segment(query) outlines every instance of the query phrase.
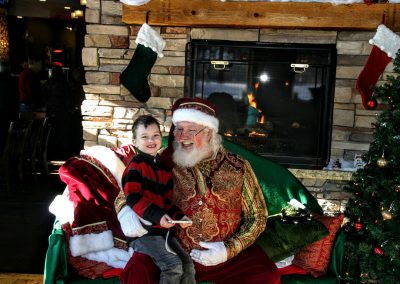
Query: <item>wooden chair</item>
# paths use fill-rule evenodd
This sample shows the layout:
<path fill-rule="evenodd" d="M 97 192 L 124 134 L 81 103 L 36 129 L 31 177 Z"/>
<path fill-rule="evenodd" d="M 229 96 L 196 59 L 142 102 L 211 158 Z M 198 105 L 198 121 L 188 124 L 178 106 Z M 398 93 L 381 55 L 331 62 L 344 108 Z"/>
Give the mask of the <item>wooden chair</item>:
<path fill-rule="evenodd" d="M 26 164 L 29 140 L 30 135 L 33 121 L 31 120 L 19 120 L 15 121 L 12 121 L 9 128 L 5 145 L 4 151 L 1 157 L 0 164 L 1 174 L 3 175 L 6 185 L 8 194 L 10 194 L 12 190 L 13 184 L 17 187 L 21 187 L 24 183 L 26 176 L 25 166 Z"/>

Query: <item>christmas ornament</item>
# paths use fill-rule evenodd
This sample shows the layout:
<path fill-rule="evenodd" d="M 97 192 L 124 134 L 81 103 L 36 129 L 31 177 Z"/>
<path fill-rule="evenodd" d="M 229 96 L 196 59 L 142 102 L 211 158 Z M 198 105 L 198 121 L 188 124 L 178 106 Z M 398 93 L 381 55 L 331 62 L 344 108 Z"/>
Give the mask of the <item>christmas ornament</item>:
<path fill-rule="evenodd" d="M 374 249 L 374 253 L 378 255 L 383 255 L 384 253 L 382 249 L 380 248 L 382 247 L 375 247 Z"/>
<path fill-rule="evenodd" d="M 354 225 L 354 226 L 357 232 L 358 230 L 358 232 L 361 231 L 363 228 L 363 224 L 360 222 L 356 222 Z"/>
<path fill-rule="evenodd" d="M 384 221 L 389 220 L 393 218 L 393 216 L 391 212 L 393 208 L 393 204 L 395 203 L 392 202 L 389 208 L 390 209 L 385 209 L 382 205 L 381 212 L 382 216 Z"/>
<path fill-rule="evenodd" d="M 368 100 L 367 103 L 367 109 L 372 110 L 376 108 L 378 104 L 376 99 L 374 98 L 372 98 Z"/>
<path fill-rule="evenodd" d="M 381 158 L 378 159 L 377 162 L 378 167 L 383 168 L 387 167 L 388 162 L 387 161 L 384 156 L 384 154 L 382 154 Z"/>
<path fill-rule="evenodd" d="M 400 192 L 400 185 L 397 185 L 395 188 L 396 193 L 397 192 Z"/>
<path fill-rule="evenodd" d="M 363 105 L 366 109 L 370 109 L 369 102 L 372 98 L 374 88 L 379 78 L 400 47 L 400 37 L 394 33 L 384 25 L 378 25 L 376 35 L 368 42 L 373 45 L 371 52 L 364 67 L 358 77 L 356 83 L 356 88 L 359 92 L 361 96 Z M 372 107 L 375 104 L 370 103 Z"/>
<path fill-rule="evenodd" d="M 382 207 L 382 212 L 381 210 L 382 217 L 384 221 L 389 220 L 391 220 L 393 217 L 389 210 L 387 210 L 383 208 Z"/>
<path fill-rule="evenodd" d="M 135 98 L 141 102 L 146 102 L 149 98 L 151 93 L 148 81 L 148 77 L 153 66 L 157 58 L 157 53 L 159 57 L 163 57 L 162 51 L 165 46 L 165 41 L 161 38 L 160 34 L 145 23 L 143 24 L 138 33 L 136 40 L 137 46 L 131 60 L 120 76 L 120 80 L 123 86 L 127 88 Z"/>

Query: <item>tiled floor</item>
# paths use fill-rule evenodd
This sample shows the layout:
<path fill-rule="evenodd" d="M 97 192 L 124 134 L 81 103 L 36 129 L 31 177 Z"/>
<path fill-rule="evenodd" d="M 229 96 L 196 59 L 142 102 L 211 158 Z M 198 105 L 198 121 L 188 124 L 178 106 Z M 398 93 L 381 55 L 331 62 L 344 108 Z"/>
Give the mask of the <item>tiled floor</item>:
<path fill-rule="evenodd" d="M 51 175 L 47 176 L 39 176 L 37 185 L 33 184 L 29 190 L 15 190 L 9 195 L 6 194 L 4 188 L 0 188 L 0 272 L 25 273 L 30 273 L 39 274 L 43 273 L 44 262 L 48 241 L 48 237 L 51 232 L 54 218 L 52 214 L 48 212 L 48 207 L 55 196 L 63 191 L 66 186 L 59 180 L 58 175 Z"/>

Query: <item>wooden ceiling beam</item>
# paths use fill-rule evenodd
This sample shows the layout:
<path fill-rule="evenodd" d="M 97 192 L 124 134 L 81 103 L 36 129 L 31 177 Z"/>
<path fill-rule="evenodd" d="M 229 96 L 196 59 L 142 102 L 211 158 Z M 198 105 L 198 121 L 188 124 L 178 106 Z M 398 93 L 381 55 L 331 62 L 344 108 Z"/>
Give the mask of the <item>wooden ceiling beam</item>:
<path fill-rule="evenodd" d="M 123 12 L 122 21 L 128 24 L 143 24 L 146 20 L 146 13 L 149 13 L 148 21 L 149 25 L 162 26 L 218 27 L 255 28 L 279 28 L 302 29 L 353 30 L 375 30 L 378 25 L 382 23 L 383 16 L 385 20 L 384 24 L 393 31 L 400 31 L 400 4 L 345 4 L 335 5 L 330 3 L 308 2 L 249 2 L 243 1 L 223 2 L 219 0 L 191 0 L 187 1 L 177 0 L 152 0 L 148 4 L 140 6 L 133 6 L 123 5 Z"/>

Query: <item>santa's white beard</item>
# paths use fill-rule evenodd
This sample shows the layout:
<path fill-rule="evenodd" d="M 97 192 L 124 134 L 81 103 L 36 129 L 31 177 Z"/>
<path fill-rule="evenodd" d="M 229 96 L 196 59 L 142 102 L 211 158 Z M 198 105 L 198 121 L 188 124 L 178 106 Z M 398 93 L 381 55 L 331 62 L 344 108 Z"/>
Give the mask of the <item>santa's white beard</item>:
<path fill-rule="evenodd" d="M 179 143 L 174 142 L 174 151 L 172 157 L 173 160 L 176 165 L 183 167 L 193 167 L 198 163 L 204 159 L 210 156 L 210 153 L 212 153 L 212 146 L 210 145 L 205 146 L 199 149 L 194 147 L 193 148 L 189 153 L 187 150 L 183 150 L 181 144 Z"/>

